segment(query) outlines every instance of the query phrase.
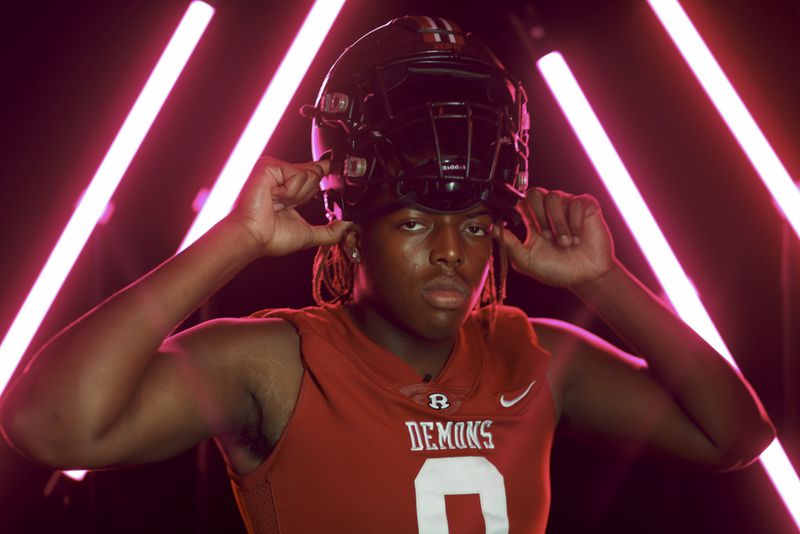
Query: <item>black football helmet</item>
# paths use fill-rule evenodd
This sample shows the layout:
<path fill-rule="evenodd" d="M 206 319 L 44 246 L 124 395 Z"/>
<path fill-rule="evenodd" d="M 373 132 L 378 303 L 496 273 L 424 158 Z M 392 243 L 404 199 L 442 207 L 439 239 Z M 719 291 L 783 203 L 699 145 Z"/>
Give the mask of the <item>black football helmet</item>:
<path fill-rule="evenodd" d="M 330 158 L 332 172 L 320 182 L 329 219 L 362 220 L 409 206 L 435 212 L 461 212 L 483 202 L 497 215 L 514 224 L 520 220 L 514 206 L 527 189 L 529 122 L 526 93 L 520 82 L 513 78 L 489 49 L 472 34 L 462 31 L 457 24 L 443 19 L 420 16 L 404 16 L 372 30 L 346 49 L 328 72 L 314 106 L 303 106 L 302 113 L 313 118 L 312 147 L 314 159 Z M 393 202 L 371 203 L 370 192 L 387 189 Z"/>

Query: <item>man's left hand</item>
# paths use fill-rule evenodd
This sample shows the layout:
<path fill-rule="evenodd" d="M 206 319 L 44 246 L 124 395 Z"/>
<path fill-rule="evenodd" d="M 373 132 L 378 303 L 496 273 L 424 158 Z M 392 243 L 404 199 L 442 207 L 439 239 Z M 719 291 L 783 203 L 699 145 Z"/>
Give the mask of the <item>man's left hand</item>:
<path fill-rule="evenodd" d="M 508 229 L 503 230 L 505 246 L 514 269 L 547 285 L 562 287 L 571 287 L 597 279 L 612 270 L 615 264 L 613 242 L 597 200 L 591 195 L 573 195 L 560 191 L 549 191 L 543 188 L 533 188 L 528 190 L 526 197 L 517 207 L 523 218 L 528 233 L 523 243 Z"/>

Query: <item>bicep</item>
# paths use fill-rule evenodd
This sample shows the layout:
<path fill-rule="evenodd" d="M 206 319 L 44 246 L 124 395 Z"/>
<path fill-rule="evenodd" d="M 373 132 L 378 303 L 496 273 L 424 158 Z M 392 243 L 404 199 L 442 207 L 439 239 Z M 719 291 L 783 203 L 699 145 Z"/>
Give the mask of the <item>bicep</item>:
<path fill-rule="evenodd" d="M 165 341 L 149 365 L 140 384 L 122 415 L 96 442 L 97 452 L 92 461 L 97 466 L 122 465 L 151 462 L 169 458 L 208 438 L 258 419 L 258 405 L 248 378 L 250 374 L 245 367 L 247 362 L 258 356 L 251 353 L 258 350 L 259 338 L 270 334 L 260 325 L 249 324 L 241 320 L 215 320 L 178 334 Z"/>
<path fill-rule="evenodd" d="M 534 325 L 543 346 L 553 354 L 550 371 L 557 388 L 561 413 L 561 425 L 565 430 L 607 441 L 646 446 L 650 451 L 696 463 L 713 466 L 717 464 L 718 450 L 668 392 L 652 375 L 644 361 L 573 325 L 551 320 L 535 320 Z"/>

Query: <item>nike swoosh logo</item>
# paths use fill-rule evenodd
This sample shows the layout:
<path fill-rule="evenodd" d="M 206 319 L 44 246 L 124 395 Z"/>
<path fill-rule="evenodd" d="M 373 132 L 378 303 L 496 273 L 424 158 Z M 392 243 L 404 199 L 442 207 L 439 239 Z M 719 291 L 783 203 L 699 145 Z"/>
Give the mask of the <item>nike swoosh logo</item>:
<path fill-rule="evenodd" d="M 529 392 L 533 386 L 537 382 L 534 379 L 527 388 L 518 396 L 512 399 L 506 400 L 504 395 L 501 395 L 500 399 L 500 403 L 503 407 L 508 408 L 514 405 L 524 398 Z"/>

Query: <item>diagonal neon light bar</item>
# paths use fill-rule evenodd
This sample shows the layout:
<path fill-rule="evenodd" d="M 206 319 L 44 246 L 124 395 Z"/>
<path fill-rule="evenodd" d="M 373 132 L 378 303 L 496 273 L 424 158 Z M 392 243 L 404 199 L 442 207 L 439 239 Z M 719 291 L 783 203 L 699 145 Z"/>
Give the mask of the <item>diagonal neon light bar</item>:
<path fill-rule="evenodd" d="M 201 209 L 179 247 L 178 252 L 182 251 L 229 213 L 252 168 L 263 151 L 329 31 L 346 0 L 317 0 L 312 7 L 280 65 L 265 91 L 223 168 Z"/>
<path fill-rule="evenodd" d="M 111 145 L 12 324 L 0 347 L 0 392 L 4 390 L 16 367 L 95 226 L 103 214 L 109 201 L 204 31 L 214 11 L 212 7 L 196 0 L 190 5 Z"/>
<path fill-rule="evenodd" d="M 800 237 L 800 191 L 739 96 L 677 0 L 648 0 L 649 4 L 737 141 L 797 236 Z"/>
<path fill-rule="evenodd" d="M 0 393 L 4 390 L 31 341 L 96 225 L 102 216 L 113 194 L 191 55 L 204 32 L 214 12 L 212 7 L 200 1 L 195 1 L 190 4 L 92 179 L 0 345 Z"/>
<path fill-rule="evenodd" d="M 734 360 L 651 213 L 564 59 L 558 52 L 553 52 L 539 59 L 537 66 L 579 141 L 621 212 L 627 225 L 680 317 L 735 367 Z M 796 524 L 800 527 L 800 482 L 779 442 L 776 438 L 761 455 L 760 460 Z"/>

